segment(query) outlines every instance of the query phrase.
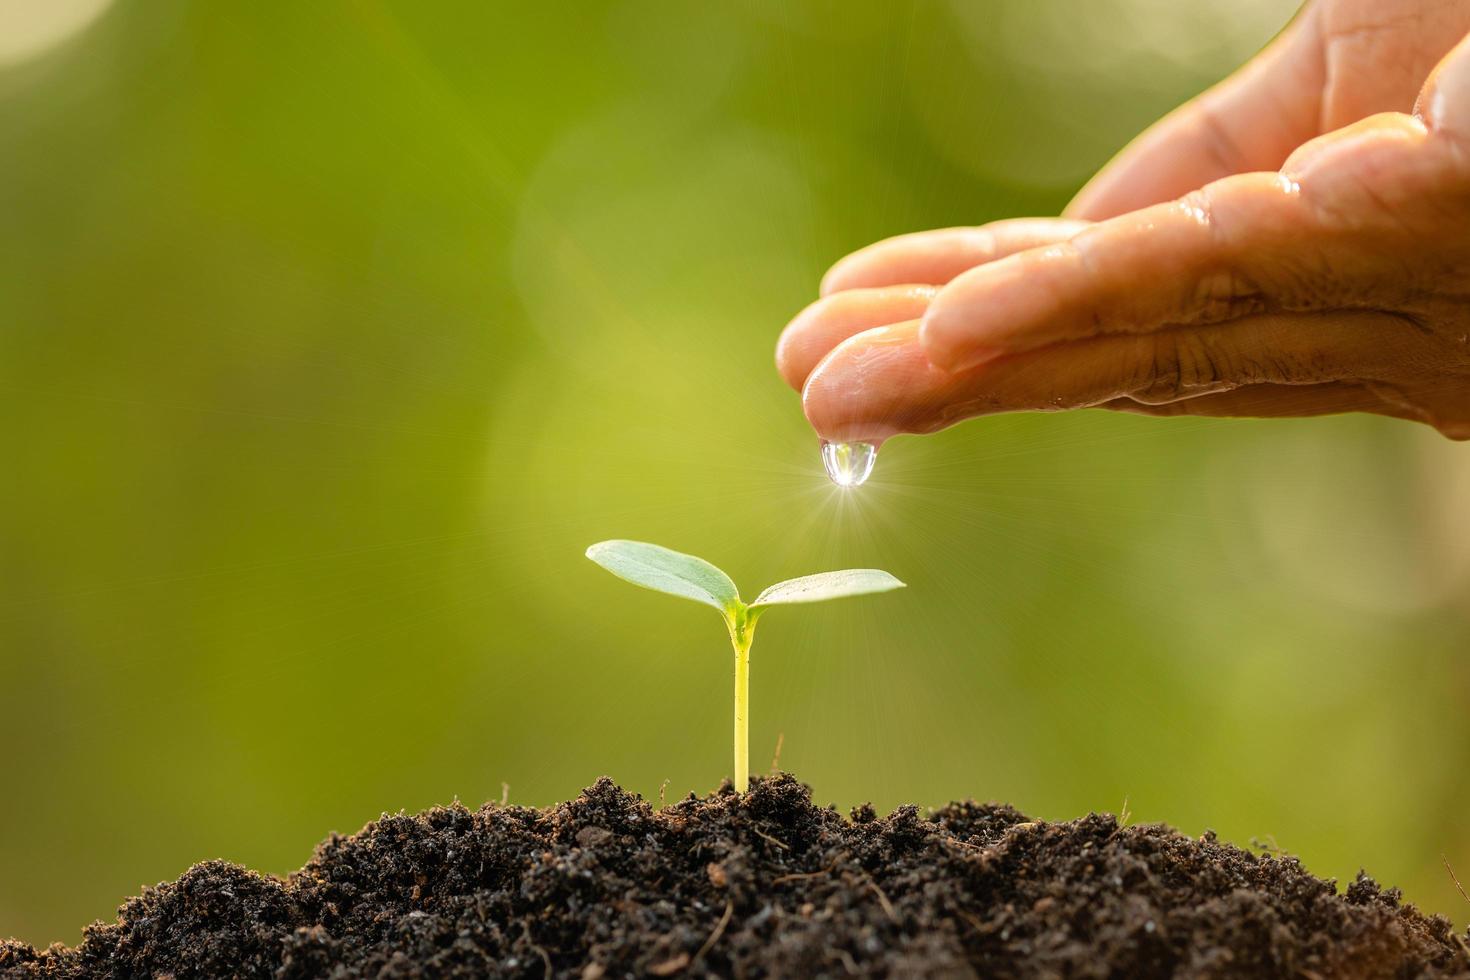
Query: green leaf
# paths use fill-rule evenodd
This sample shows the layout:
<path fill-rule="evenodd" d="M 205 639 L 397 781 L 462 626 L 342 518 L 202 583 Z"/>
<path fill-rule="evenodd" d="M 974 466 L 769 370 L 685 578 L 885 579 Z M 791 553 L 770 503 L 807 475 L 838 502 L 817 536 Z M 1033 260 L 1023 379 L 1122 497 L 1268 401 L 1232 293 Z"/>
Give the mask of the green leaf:
<path fill-rule="evenodd" d="M 697 601 L 714 607 L 727 615 L 741 605 L 737 587 L 724 572 L 702 559 L 648 543 L 625 540 L 612 540 L 595 544 L 587 549 L 586 556 L 618 577 L 641 587 Z"/>
<path fill-rule="evenodd" d="M 770 605 L 818 602 L 844 597 L 883 592 L 905 587 L 905 584 L 887 572 L 875 569 L 847 569 L 809 575 L 777 583 L 764 590 L 751 605 L 752 609 Z"/>

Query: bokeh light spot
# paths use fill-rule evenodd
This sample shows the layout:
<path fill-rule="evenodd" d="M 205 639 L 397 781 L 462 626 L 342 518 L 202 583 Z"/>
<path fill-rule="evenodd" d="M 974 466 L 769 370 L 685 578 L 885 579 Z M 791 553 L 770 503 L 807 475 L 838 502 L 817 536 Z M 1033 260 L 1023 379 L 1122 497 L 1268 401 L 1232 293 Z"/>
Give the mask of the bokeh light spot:
<path fill-rule="evenodd" d="M 112 4 L 112 0 L 0 0 L 0 68 L 14 66 L 41 56 L 92 26 Z"/>

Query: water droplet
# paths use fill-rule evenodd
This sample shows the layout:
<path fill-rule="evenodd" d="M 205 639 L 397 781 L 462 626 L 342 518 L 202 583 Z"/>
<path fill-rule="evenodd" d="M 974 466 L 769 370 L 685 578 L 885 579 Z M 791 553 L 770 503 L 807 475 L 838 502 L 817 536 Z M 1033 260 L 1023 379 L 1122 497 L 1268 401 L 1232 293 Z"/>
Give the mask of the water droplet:
<path fill-rule="evenodd" d="M 873 470 L 878 450 L 876 445 L 866 442 L 837 442 L 824 440 L 821 444 L 821 458 L 827 474 L 833 483 L 840 487 L 847 488 L 859 486 L 867 480 Z"/>

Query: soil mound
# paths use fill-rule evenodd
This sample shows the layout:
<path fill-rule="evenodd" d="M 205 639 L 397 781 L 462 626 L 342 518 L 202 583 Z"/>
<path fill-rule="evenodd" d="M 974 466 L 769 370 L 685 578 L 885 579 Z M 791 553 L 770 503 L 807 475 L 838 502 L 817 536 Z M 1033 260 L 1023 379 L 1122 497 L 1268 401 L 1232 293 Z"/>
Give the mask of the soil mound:
<path fill-rule="evenodd" d="M 906 806 L 881 819 L 867 806 L 844 816 L 812 804 L 809 788 L 783 774 L 758 781 L 744 798 L 726 788 L 704 799 L 691 797 L 657 811 L 604 778 L 573 801 L 546 809 L 456 806 L 381 818 L 353 836 L 328 838 L 304 868 L 283 880 L 221 862 L 206 862 L 122 905 L 117 924 L 91 926 L 75 949 L 0 942 L 0 978 L 154 977 L 342 978 L 483 977 L 909 977 L 1470 978 L 1470 946 L 1443 917 L 1426 917 L 1362 874 L 1341 894 L 1289 857 L 1256 855 L 1205 837 L 1191 840 L 1161 825 L 1122 826 L 1109 814 L 1061 823 L 1034 821 L 1005 805 L 952 804 L 926 817 Z"/>

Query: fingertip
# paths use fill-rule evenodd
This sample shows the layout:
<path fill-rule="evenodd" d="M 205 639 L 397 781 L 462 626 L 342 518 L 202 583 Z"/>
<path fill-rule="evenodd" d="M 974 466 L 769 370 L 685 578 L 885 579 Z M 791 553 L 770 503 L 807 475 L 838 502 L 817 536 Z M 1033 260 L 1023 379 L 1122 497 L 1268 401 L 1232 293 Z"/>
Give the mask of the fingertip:
<path fill-rule="evenodd" d="M 825 298 L 837 293 L 860 288 L 876 288 L 903 283 L 929 280 L 912 275 L 914 245 L 922 245 L 934 232 L 916 232 L 886 238 L 872 243 L 839 259 L 824 275 L 819 287 L 819 296 Z"/>
<path fill-rule="evenodd" d="M 795 376 L 783 347 L 785 331 L 777 342 L 774 357 L 774 365 L 778 374 L 787 385 L 795 391 L 800 392 L 803 382 Z"/>
<path fill-rule="evenodd" d="M 819 286 L 819 298 L 825 298 L 837 293 L 851 289 L 874 285 L 871 268 L 875 251 L 880 251 L 892 239 L 885 239 L 864 247 L 845 256 L 832 265 L 823 276 Z"/>
<path fill-rule="evenodd" d="M 933 385 L 926 376 L 933 371 L 916 342 L 917 321 L 866 330 L 837 345 L 812 371 L 801 391 L 804 415 L 821 438 L 830 440 L 879 442 L 901 432 L 911 431 L 912 399 Z"/>
<path fill-rule="evenodd" d="M 778 372 L 793 389 L 801 391 L 812 371 L 821 359 L 845 337 L 841 336 L 829 336 L 830 331 L 823 327 L 823 321 L 832 319 L 833 310 L 842 302 L 842 295 L 821 296 L 807 305 L 786 325 L 778 339 L 776 347 L 776 360 Z"/>
<path fill-rule="evenodd" d="M 811 366 L 807 358 L 802 356 L 801 345 L 799 341 L 802 319 L 811 307 L 809 306 L 787 324 L 779 336 L 775 347 L 774 358 L 777 371 L 785 382 L 796 391 L 800 392 Z"/>
<path fill-rule="evenodd" d="M 884 238 L 838 259 L 822 278 L 822 285 L 817 289 L 820 299 L 852 289 L 869 289 L 886 287 L 915 281 L 908 271 L 908 263 L 904 261 L 912 239 L 921 238 L 925 231 L 909 235 L 897 235 L 893 238 Z"/>
<path fill-rule="evenodd" d="M 939 292 L 922 317 L 918 331 L 918 341 L 925 355 L 934 366 L 949 373 L 963 371 L 1003 356 L 1006 350 L 994 327 L 1000 312 L 1016 304 L 1011 288 L 1021 273 L 1018 255 L 967 273 Z"/>
<path fill-rule="evenodd" d="M 1113 173 L 1109 170 L 1105 170 L 1096 175 L 1083 186 L 1066 206 L 1060 214 L 1063 219 L 1081 222 L 1093 222 L 1110 218 L 1121 212 L 1118 205 L 1112 203 L 1111 199 L 1115 196 L 1112 191 Z"/>
<path fill-rule="evenodd" d="M 921 315 L 938 291 L 936 287 L 919 283 L 879 288 L 846 290 L 815 300 L 794 317 L 778 338 L 776 352 L 777 369 L 788 384 L 799 391 L 820 360 L 846 339 L 867 329 L 911 320 Z"/>
<path fill-rule="evenodd" d="M 952 303 L 941 309 L 937 301 L 920 321 L 918 336 L 919 345 L 928 361 L 938 369 L 953 373 L 984 363 L 1001 355 L 1002 351 L 992 347 L 975 345 L 969 341 L 964 319 L 954 308 L 956 304 Z"/>
<path fill-rule="evenodd" d="M 828 297 L 842 288 L 841 284 L 845 275 L 845 268 L 850 265 L 849 261 L 853 256 L 849 255 L 840 260 L 827 270 L 820 281 L 818 294 L 819 298 Z"/>

